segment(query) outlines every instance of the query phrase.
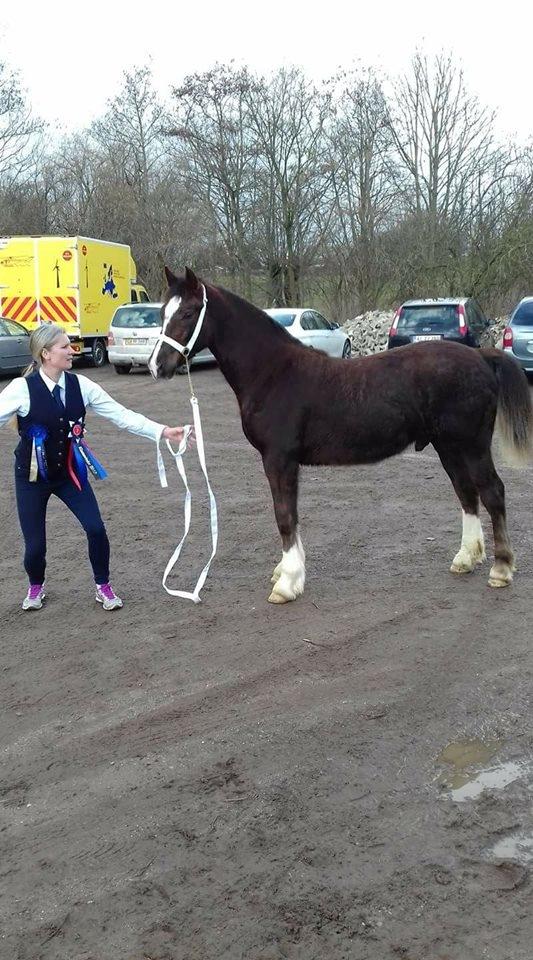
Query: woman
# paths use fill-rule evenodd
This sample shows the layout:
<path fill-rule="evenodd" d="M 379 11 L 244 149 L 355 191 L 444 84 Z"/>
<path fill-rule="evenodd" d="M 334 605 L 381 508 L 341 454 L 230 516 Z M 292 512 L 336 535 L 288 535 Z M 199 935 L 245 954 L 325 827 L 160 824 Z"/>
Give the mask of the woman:
<path fill-rule="evenodd" d="M 180 443 L 184 433 L 183 428 L 164 426 L 126 408 L 115 401 L 99 386 L 84 376 L 70 373 L 74 353 L 68 337 L 57 324 L 42 324 L 30 335 L 30 348 L 34 361 L 25 376 L 14 379 L 0 394 L 0 427 L 16 414 L 20 440 L 15 452 L 15 478 L 18 515 L 25 543 L 24 565 L 29 579 L 29 589 L 22 605 L 23 610 L 41 609 L 45 596 L 46 533 L 45 528 L 47 502 L 52 494 L 61 499 L 81 523 L 87 535 L 90 561 L 96 586 L 95 599 L 106 611 L 122 608 L 123 602 L 115 593 L 109 581 L 109 542 L 96 499 L 87 478 L 88 471 L 97 476 L 105 476 L 105 472 L 83 440 L 85 412 L 91 409 L 131 432 L 159 442 L 161 437 Z"/>

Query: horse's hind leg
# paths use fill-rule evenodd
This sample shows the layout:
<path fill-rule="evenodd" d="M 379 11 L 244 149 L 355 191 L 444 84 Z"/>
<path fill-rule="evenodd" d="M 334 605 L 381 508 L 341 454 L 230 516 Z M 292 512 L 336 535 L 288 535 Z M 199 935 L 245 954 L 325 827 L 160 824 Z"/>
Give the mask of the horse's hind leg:
<path fill-rule="evenodd" d="M 489 448 L 482 453 L 478 460 L 469 453 L 468 460 L 469 469 L 480 496 L 482 502 L 491 517 L 494 537 L 494 563 L 490 571 L 488 584 L 493 587 L 505 587 L 512 581 L 515 568 L 515 559 L 507 531 L 505 503 L 505 487 L 495 468 Z"/>
<path fill-rule="evenodd" d="M 265 471 L 270 484 L 277 524 L 282 540 L 283 551 L 282 559 L 275 569 L 273 576 L 274 585 L 268 600 L 273 603 L 283 603 L 293 600 L 304 592 L 305 580 L 305 555 L 298 531 L 297 500 L 298 486 L 298 464 L 284 464 L 264 458 Z"/>
<path fill-rule="evenodd" d="M 456 449 L 438 445 L 437 450 L 442 464 L 449 476 L 462 506 L 462 536 L 460 548 L 453 560 L 450 569 L 454 574 L 463 574 L 471 572 L 477 564 L 482 563 L 486 558 L 483 533 L 479 517 L 479 495 L 464 455 Z"/>

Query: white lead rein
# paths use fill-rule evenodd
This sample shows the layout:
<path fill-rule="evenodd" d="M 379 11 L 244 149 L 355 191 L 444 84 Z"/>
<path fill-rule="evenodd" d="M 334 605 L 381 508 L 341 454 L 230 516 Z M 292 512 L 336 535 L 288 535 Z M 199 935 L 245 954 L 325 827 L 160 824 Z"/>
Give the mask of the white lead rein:
<path fill-rule="evenodd" d="M 191 600 L 195 603 L 201 602 L 200 593 L 207 577 L 212 560 L 216 553 L 218 540 L 218 519 L 216 501 L 209 481 L 205 457 L 205 451 L 199 405 L 196 396 L 192 393 L 190 400 L 193 414 L 193 426 L 187 424 L 184 428 L 184 434 L 177 451 L 173 450 L 170 441 L 166 440 L 166 445 L 174 460 L 185 487 L 184 518 L 184 535 L 169 560 L 165 569 L 161 584 L 169 595 Z M 176 590 L 167 587 L 166 582 L 179 557 L 190 527 L 192 508 L 192 498 L 183 462 L 183 456 L 187 447 L 187 442 L 194 425 L 199 461 L 205 478 L 210 504 L 210 522 L 212 542 L 212 553 L 200 574 L 193 592 Z M 174 304 L 171 312 L 168 303 L 161 335 L 148 364 L 153 373 L 161 342 L 165 342 L 183 352 L 188 366 L 188 354 L 198 335 L 205 313 L 207 302 L 206 292 L 204 287 L 204 304 L 197 325 L 188 343 L 185 347 L 165 335 L 166 328 L 171 317 L 179 305 Z M 161 486 L 168 487 L 163 459 L 159 444 L 157 448 L 157 463 Z"/>

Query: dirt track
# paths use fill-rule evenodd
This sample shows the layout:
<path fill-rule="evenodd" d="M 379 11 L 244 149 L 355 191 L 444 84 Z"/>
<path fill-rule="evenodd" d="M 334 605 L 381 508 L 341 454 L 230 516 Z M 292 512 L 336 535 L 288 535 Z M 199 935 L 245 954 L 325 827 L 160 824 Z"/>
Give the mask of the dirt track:
<path fill-rule="evenodd" d="M 89 441 L 111 474 L 97 489 L 113 550 L 113 582 L 127 603 L 123 611 L 106 615 L 94 602 L 82 533 L 61 503 L 49 509 L 48 606 L 38 613 L 24 614 L 18 608 L 25 590 L 12 480 L 13 433 L 0 433 L 2 716 L 0 957 L 4 960 L 230 960 L 532 960 L 531 883 L 525 848 L 513 858 L 497 856 L 497 844 L 523 832 L 532 843 L 531 764 L 532 472 L 501 471 L 507 485 L 509 526 L 521 567 L 512 588 L 494 592 L 487 587 L 488 566 L 463 579 L 447 571 L 460 539 L 460 510 L 448 480 L 432 453 L 406 455 L 375 467 L 304 470 L 300 501 L 301 527 L 308 558 L 305 598 L 281 607 L 266 604 L 270 575 L 280 553 L 268 488 L 258 456 L 242 436 L 235 399 L 217 369 L 194 374 L 205 426 L 208 462 L 220 512 L 221 544 L 199 606 L 165 596 L 159 581 L 167 560 L 182 533 L 181 491 L 175 470 L 169 492 L 158 487 L 153 446 L 93 417 Z M 479 738 L 495 752 L 485 767 L 517 761 L 519 774 L 504 789 L 487 789 L 472 801 L 458 802 L 446 785 L 455 770 L 436 759 L 449 744 Z M 143 373 L 120 379 L 109 369 L 87 372 L 125 403 L 167 423 L 189 420 L 186 378 L 156 385 Z M 195 504 L 202 513 L 174 584 L 190 590 L 208 552 L 207 516 L 201 474 L 191 466 Z"/>

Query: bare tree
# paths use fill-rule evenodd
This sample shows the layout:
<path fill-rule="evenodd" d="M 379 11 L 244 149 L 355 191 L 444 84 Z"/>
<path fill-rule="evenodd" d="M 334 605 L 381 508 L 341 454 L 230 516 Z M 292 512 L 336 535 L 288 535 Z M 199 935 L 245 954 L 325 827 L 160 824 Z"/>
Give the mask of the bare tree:
<path fill-rule="evenodd" d="M 125 72 L 123 86 L 118 96 L 111 101 L 105 115 L 92 126 L 89 138 L 95 150 L 92 167 L 98 171 L 92 197 L 90 221 L 98 235 L 105 233 L 131 244 L 139 271 L 149 288 L 159 295 L 165 257 L 176 236 L 190 236 L 190 229 L 186 226 L 191 211 L 183 175 L 183 165 L 172 156 L 163 130 L 164 108 L 153 88 L 151 69 L 147 65 L 131 73 Z"/>
<path fill-rule="evenodd" d="M 0 180 L 5 182 L 7 178 L 19 179 L 30 169 L 35 158 L 33 151 L 36 145 L 36 137 L 43 128 L 43 123 L 33 116 L 30 108 L 25 99 L 17 74 L 11 71 L 6 64 L 0 61 Z"/>
<path fill-rule="evenodd" d="M 176 141 L 176 158 L 182 163 L 190 195 L 202 210 L 206 222 L 215 226 L 233 284 L 249 294 L 252 263 L 252 255 L 247 238 L 252 214 L 250 199 L 253 180 L 254 158 L 253 146 L 250 142 L 246 93 L 251 82 L 247 69 L 234 70 L 231 66 L 218 65 L 206 73 L 188 76 L 180 87 L 173 89 L 173 111 L 169 121 L 168 134 Z"/>
<path fill-rule="evenodd" d="M 467 200 L 470 216 L 462 226 L 468 242 L 463 244 L 464 252 L 457 265 L 464 289 L 496 304 L 502 291 L 521 284 L 524 293 L 531 289 L 533 278 L 533 171 L 528 152 L 507 146 L 494 151 L 490 168 L 480 173 Z"/>
<path fill-rule="evenodd" d="M 105 115 L 92 126 L 91 133 L 92 137 L 106 153 L 118 176 L 129 186 L 133 188 L 141 201 L 145 203 L 149 194 L 153 178 L 157 176 L 166 153 L 166 148 L 162 132 L 164 109 L 154 90 L 150 66 L 144 66 L 131 73 L 126 70 L 121 91 L 109 104 Z"/>
<path fill-rule="evenodd" d="M 438 238 L 442 224 L 463 215 L 465 197 L 471 190 L 472 184 L 490 165 L 493 140 L 493 114 L 481 106 L 478 99 L 468 93 L 462 72 L 449 56 L 439 55 L 431 61 L 418 52 L 413 59 L 410 72 L 394 84 L 394 97 L 390 113 L 390 126 L 399 158 L 396 181 L 407 215 L 415 217 L 424 234 L 423 241 L 427 261 L 437 262 L 439 257 Z"/>
<path fill-rule="evenodd" d="M 391 174 L 393 161 L 392 155 L 394 143 L 388 120 L 388 107 L 380 81 L 372 71 L 343 73 L 334 78 L 334 117 L 329 138 L 329 146 L 332 177 L 334 215 L 329 234 L 331 250 L 338 265 L 338 295 L 345 300 L 355 293 L 360 309 L 365 310 L 374 305 L 387 278 L 387 266 L 384 261 L 381 239 L 397 211 L 396 190 Z"/>
<path fill-rule="evenodd" d="M 325 212 L 325 198 L 331 184 L 331 172 L 327 156 L 325 134 L 331 99 L 326 91 L 318 91 L 298 68 L 280 70 L 269 80 L 259 79 L 249 86 L 246 93 L 249 120 L 255 141 L 257 157 L 255 187 L 254 248 L 259 252 L 270 283 L 270 299 L 277 304 L 297 304 L 301 301 L 303 277 L 315 262 L 327 229 L 329 214 Z"/>

